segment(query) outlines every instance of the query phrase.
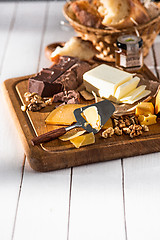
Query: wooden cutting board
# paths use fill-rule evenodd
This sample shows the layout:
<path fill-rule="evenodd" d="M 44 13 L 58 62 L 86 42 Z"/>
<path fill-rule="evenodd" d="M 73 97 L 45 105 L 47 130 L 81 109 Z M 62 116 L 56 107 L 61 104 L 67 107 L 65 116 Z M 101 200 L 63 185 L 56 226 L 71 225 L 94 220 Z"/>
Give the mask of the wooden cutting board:
<path fill-rule="evenodd" d="M 54 105 L 46 107 L 39 112 L 33 112 L 29 111 L 25 112 L 21 112 L 21 106 L 24 100 L 23 96 L 26 91 L 28 91 L 28 80 L 30 76 L 25 76 L 6 80 L 3 84 L 3 88 L 6 99 L 8 103 L 14 119 L 24 147 L 24 150 L 30 165 L 35 171 L 48 171 L 60 169 L 77 166 L 85 164 L 100 162 L 139 155 L 156 152 L 160 151 L 160 120 L 156 125 L 149 126 L 150 132 L 145 132 L 139 137 L 132 139 L 127 135 L 117 136 L 115 135 L 111 138 L 105 139 L 101 137 L 101 132 L 95 135 L 96 139 L 96 143 L 92 145 L 87 146 L 76 149 L 69 141 L 65 142 L 57 139 L 39 146 L 32 146 L 31 141 L 32 138 L 55 128 L 54 126 L 45 125 L 45 119 L 54 107 Z M 146 66 L 144 66 L 142 74 L 147 79 L 158 80 Z"/>

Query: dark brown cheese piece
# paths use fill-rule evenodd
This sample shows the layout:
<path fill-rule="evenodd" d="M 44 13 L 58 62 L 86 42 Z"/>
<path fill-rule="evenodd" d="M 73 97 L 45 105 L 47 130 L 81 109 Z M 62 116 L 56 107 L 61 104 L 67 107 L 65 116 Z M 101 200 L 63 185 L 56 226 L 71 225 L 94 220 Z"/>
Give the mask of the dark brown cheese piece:
<path fill-rule="evenodd" d="M 81 61 L 76 58 L 65 56 L 61 56 L 59 62 L 55 64 L 49 68 L 45 68 L 43 69 L 37 74 L 29 79 L 29 92 L 35 92 L 39 94 L 40 96 L 45 97 L 52 97 L 53 95 L 66 90 L 75 90 L 78 86 L 82 84 L 83 80 L 83 76 L 84 72 L 88 71 L 91 67 L 88 63 Z"/>

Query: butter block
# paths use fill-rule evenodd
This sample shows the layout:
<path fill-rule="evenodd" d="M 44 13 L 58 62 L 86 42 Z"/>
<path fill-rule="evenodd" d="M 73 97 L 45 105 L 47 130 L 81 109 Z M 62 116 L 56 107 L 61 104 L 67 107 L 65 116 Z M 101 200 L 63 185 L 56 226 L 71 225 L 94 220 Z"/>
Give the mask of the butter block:
<path fill-rule="evenodd" d="M 157 120 L 157 116 L 152 114 L 147 114 L 149 115 L 139 115 L 138 119 L 141 125 L 149 125 L 156 124 L 157 123 L 156 118 Z"/>
<path fill-rule="evenodd" d="M 82 146 L 91 145 L 89 144 L 94 144 L 95 142 L 95 137 L 93 133 L 93 132 L 89 133 L 88 133 L 81 136 L 79 136 L 70 140 L 70 141 L 76 148 L 80 148 Z"/>
<path fill-rule="evenodd" d="M 145 90 L 146 86 L 147 85 L 142 85 L 138 87 L 122 98 L 121 97 L 120 102 L 131 101 L 132 101 L 137 97 Z"/>
<path fill-rule="evenodd" d="M 99 97 L 99 90 L 101 90 L 105 90 L 105 95 L 104 97 L 107 98 L 111 95 L 114 96 L 117 89 L 117 87 L 133 78 L 133 74 L 123 71 L 113 67 L 109 66 L 105 64 L 102 64 L 90 70 L 83 74 L 84 85 L 86 86 L 87 91 L 91 92 L 94 91 Z M 103 92 L 104 95 L 104 91 Z"/>
<path fill-rule="evenodd" d="M 117 100 L 121 100 L 120 99 L 128 94 L 135 89 L 136 89 L 137 86 L 140 80 L 140 78 L 136 76 L 137 77 L 134 77 L 130 80 L 124 83 L 117 87 L 117 89 L 115 93 L 115 98 L 116 96 Z"/>
<path fill-rule="evenodd" d="M 100 130 L 101 124 L 101 119 L 96 106 L 93 106 L 89 107 L 83 110 L 82 114 L 86 120 L 91 126 L 91 127 L 95 129 Z"/>
<path fill-rule="evenodd" d="M 154 114 L 154 106 L 152 102 L 142 102 L 138 104 L 136 108 L 135 115 L 137 116 L 141 115 Z"/>

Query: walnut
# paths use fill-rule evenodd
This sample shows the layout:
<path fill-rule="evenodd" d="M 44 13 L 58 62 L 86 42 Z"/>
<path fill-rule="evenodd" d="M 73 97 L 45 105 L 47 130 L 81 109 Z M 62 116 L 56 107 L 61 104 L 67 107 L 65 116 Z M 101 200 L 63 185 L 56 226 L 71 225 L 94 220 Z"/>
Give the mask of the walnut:
<path fill-rule="evenodd" d="M 119 128 L 122 128 L 126 126 L 126 125 L 122 117 L 119 119 L 119 125 L 118 123 Z"/>
<path fill-rule="evenodd" d="M 115 127 L 118 126 L 119 123 L 118 119 L 114 118 L 113 121 Z"/>
<path fill-rule="evenodd" d="M 129 127 L 125 127 L 124 129 L 123 127 L 123 132 L 126 134 L 130 134 L 131 133 L 131 129 Z"/>
<path fill-rule="evenodd" d="M 109 128 L 102 132 L 102 137 L 105 138 L 112 137 L 112 136 L 114 133 L 114 129 L 111 127 L 109 127 Z"/>
<path fill-rule="evenodd" d="M 53 98 L 50 98 L 46 100 L 45 103 L 45 104 L 50 106 L 50 104 L 51 106 L 53 102 Z"/>
<path fill-rule="evenodd" d="M 134 115 L 124 115 L 126 116 L 115 117 L 114 115 L 113 119 L 114 127 L 115 134 L 120 135 L 121 135 L 121 131 L 126 134 L 127 134 L 132 138 L 133 138 L 142 134 L 144 130 L 145 131 L 149 131 L 148 127 L 146 126 L 141 126 L 139 123 L 138 118 Z"/>
<path fill-rule="evenodd" d="M 143 131 L 147 132 L 148 130 L 149 132 L 149 129 L 147 125 L 141 125 Z"/>
<path fill-rule="evenodd" d="M 127 127 L 131 125 L 131 122 L 129 117 L 126 117 L 124 121 L 125 121 L 125 124 Z"/>
<path fill-rule="evenodd" d="M 48 105 L 52 105 L 53 101 L 53 98 L 42 98 L 41 96 L 34 92 L 33 93 L 27 92 L 24 94 L 25 99 L 27 103 L 27 105 L 20 106 L 22 111 L 26 111 L 28 109 L 30 111 L 38 111 L 47 106 Z"/>
<path fill-rule="evenodd" d="M 122 135 L 122 128 L 121 130 L 118 126 L 114 128 L 114 130 L 115 134 L 119 136 Z"/>

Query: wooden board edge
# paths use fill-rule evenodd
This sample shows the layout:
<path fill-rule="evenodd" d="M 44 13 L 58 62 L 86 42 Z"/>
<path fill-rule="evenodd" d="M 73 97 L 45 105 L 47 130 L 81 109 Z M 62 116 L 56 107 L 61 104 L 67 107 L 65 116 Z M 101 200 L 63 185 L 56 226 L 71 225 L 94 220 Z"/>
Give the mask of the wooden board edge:
<path fill-rule="evenodd" d="M 29 75 L 27 76 L 10 79 L 5 80 L 2 84 L 2 92 L 9 107 L 14 123 L 15 123 L 18 134 L 19 135 L 23 145 L 24 149 L 24 151 L 30 164 L 31 168 L 37 171 L 44 171 L 45 168 L 43 164 L 43 157 L 45 153 L 41 147 L 33 147 L 30 141 L 30 139 L 32 139 L 35 134 L 32 128 L 26 113 L 21 111 L 21 102 L 17 93 L 15 89 L 16 84 L 20 81 L 22 81 L 28 78 L 33 75 Z M 27 123 L 28 124 L 23 124 L 23 123 Z M 38 160 L 37 156 L 39 156 Z M 21 119 L 21 121 L 18 120 Z"/>

